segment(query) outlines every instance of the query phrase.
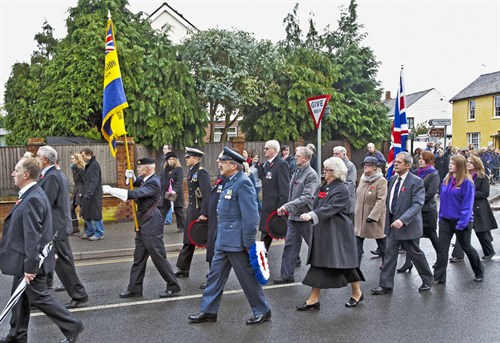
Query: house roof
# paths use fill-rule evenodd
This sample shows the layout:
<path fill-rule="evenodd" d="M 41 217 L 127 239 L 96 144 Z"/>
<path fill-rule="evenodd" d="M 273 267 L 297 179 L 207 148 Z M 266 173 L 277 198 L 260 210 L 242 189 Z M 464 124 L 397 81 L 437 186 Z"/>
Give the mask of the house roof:
<path fill-rule="evenodd" d="M 449 100 L 450 102 L 470 98 L 496 93 L 500 93 L 500 71 L 497 72 L 480 75 L 477 79 L 470 84 Z"/>
<path fill-rule="evenodd" d="M 435 88 L 431 88 L 426 90 L 406 95 L 406 108 L 408 109 L 409 107 L 420 99 L 428 93 L 434 89 Z M 395 99 L 390 99 L 385 101 L 385 105 L 389 108 L 388 117 L 392 117 L 394 116 L 395 104 L 395 100 L 397 99 L 393 98 Z"/>
<path fill-rule="evenodd" d="M 161 6 L 156 9 L 152 14 L 148 16 L 148 19 L 151 19 L 158 14 L 159 15 L 163 9 L 163 11 L 172 12 L 182 20 L 184 25 L 191 28 L 195 31 L 199 31 L 199 29 L 195 26 L 188 20 L 179 12 L 173 8 L 166 2 L 164 2 Z M 168 10 L 164 8 L 164 7 L 168 8 Z"/>

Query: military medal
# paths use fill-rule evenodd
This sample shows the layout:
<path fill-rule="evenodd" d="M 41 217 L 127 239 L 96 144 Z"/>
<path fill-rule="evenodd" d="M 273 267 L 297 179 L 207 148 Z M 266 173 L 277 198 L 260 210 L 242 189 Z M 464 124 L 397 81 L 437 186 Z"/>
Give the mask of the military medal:
<path fill-rule="evenodd" d="M 226 199 L 230 200 L 232 197 L 232 191 L 233 190 L 229 189 L 224 197 Z"/>

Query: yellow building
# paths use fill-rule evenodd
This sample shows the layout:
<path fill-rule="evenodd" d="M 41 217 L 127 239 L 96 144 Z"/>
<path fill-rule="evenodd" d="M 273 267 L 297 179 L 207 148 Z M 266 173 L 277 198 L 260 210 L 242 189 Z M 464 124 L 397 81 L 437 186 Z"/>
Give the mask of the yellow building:
<path fill-rule="evenodd" d="M 452 142 L 454 146 L 461 147 L 466 147 L 470 144 L 474 145 L 476 149 L 487 146 L 492 143 L 495 148 L 500 148 L 500 71 L 493 73 L 482 75 L 461 91 L 456 95 L 450 99 L 453 108 L 452 113 Z"/>

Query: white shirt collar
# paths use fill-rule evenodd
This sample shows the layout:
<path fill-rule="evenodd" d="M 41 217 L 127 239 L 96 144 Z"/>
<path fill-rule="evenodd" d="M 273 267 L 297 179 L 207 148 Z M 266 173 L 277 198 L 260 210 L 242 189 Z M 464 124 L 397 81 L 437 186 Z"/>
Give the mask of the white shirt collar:
<path fill-rule="evenodd" d="M 18 194 L 19 194 L 19 198 L 21 198 L 23 194 L 27 192 L 30 188 L 37 184 L 34 180 L 33 182 L 30 183 L 25 186 L 21 189 L 20 190 Z"/>
<path fill-rule="evenodd" d="M 43 175 L 47 174 L 46 173 L 50 168 L 56 166 L 54 165 L 50 165 L 42 169 L 41 174 Z"/>

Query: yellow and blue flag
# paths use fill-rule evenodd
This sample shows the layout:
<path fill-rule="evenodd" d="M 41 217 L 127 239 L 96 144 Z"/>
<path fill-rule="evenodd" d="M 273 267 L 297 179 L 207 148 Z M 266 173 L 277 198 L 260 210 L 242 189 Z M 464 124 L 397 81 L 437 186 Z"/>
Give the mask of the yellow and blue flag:
<path fill-rule="evenodd" d="M 116 138 L 126 134 L 125 124 L 123 110 L 129 106 L 126 99 L 119 65 L 116 43 L 114 33 L 113 23 L 110 18 L 107 23 L 106 34 L 104 77 L 103 105 L 102 118 L 102 126 L 101 131 L 105 139 L 108 141 L 112 155 L 116 158 Z"/>

